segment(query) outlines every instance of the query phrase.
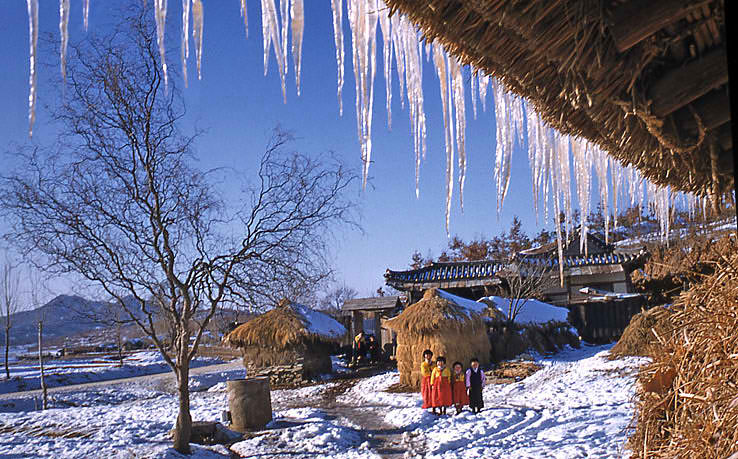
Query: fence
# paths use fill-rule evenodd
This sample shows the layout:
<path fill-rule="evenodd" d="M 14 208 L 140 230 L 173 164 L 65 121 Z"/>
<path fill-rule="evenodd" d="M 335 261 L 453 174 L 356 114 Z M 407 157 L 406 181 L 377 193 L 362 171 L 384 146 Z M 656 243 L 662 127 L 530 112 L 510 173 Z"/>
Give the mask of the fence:
<path fill-rule="evenodd" d="M 583 340 L 594 343 L 604 343 L 614 341 L 620 338 L 624 330 L 630 322 L 631 318 L 645 307 L 645 298 L 641 296 L 631 297 L 606 301 L 594 301 L 569 304 L 569 321 L 578 329 Z"/>

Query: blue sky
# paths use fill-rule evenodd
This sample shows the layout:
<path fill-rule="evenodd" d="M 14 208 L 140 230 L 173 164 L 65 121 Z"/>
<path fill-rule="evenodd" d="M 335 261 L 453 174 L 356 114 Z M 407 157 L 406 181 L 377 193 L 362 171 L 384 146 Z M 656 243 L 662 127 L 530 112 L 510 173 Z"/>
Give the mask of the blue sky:
<path fill-rule="evenodd" d="M 356 134 L 354 82 L 351 58 L 350 35 L 344 11 L 345 67 L 344 114 L 339 116 L 336 88 L 337 68 L 329 0 L 306 0 L 301 96 L 297 97 L 290 57 L 287 103 L 282 102 L 281 86 L 274 57 L 270 56 L 269 75 L 264 76 L 260 2 L 249 1 L 249 39 L 245 38 L 239 4 L 236 0 L 205 1 L 202 81 L 197 81 L 192 41 L 189 69 L 189 86 L 184 92 L 189 114 L 183 129 L 186 133 L 196 125 L 207 130 L 195 147 L 202 167 L 234 166 L 248 181 L 272 129 L 278 124 L 296 135 L 292 148 L 310 154 L 333 151 L 352 167 L 360 171 L 360 148 Z M 413 147 L 407 106 L 401 108 L 396 70 L 393 76 L 392 131 L 387 128 L 381 54 L 378 50 L 373 129 L 373 152 L 369 186 L 362 192 L 358 186 L 354 189 L 361 207 L 363 232 L 340 233 L 333 254 L 337 279 L 368 296 L 382 284 L 385 268 L 405 269 L 414 250 L 439 252 L 448 244 L 445 229 L 445 151 L 438 79 L 430 63 L 425 63 L 423 81 L 428 134 L 427 157 L 421 168 L 419 200 L 415 196 Z M 495 138 L 494 114 L 479 110 L 478 120 L 473 119 L 467 84 L 467 143 L 468 167 L 463 214 L 458 203 L 458 188 L 454 192 L 450 232 L 466 239 L 480 235 L 493 235 L 508 227 L 514 215 L 520 217 L 528 234 L 538 232 L 533 209 L 529 169 L 525 151 L 514 152 L 512 179 L 502 215 L 498 222 L 493 177 Z M 25 2 L 17 1 L 3 3 L 4 24 L 0 34 L 0 53 L 3 57 L 0 88 L 4 108 L 0 112 L 0 151 L 11 151 L 13 145 L 29 143 L 27 111 L 28 85 L 28 21 Z M 39 76 L 38 114 L 32 142 L 48 143 L 55 134 L 47 123 L 43 107 L 60 88 L 50 87 L 43 67 Z M 39 35 L 50 33 L 58 36 L 58 1 L 40 0 Z M 172 47 L 179 46 L 181 2 L 170 1 L 167 19 L 167 39 Z M 110 27 L 110 3 L 91 2 L 90 29 Z M 72 0 L 69 33 L 72 41 L 83 37 L 82 0 Z M 64 282 L 54 284 L 55 293 L 69 293 Z M 56 56 L 41 56 L 44 61 L 59 62 Z M 2 155 L 3 164 L 13 160 Z M 179 68 L 179 60 L 168 64 Z"/>

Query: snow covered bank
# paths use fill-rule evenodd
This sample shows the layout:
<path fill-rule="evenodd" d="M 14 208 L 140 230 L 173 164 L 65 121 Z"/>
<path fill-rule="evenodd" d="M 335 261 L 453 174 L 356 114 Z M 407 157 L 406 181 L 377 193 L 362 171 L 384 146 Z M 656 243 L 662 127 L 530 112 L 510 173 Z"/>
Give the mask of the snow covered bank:
<path fill-rule="evenodd" d="M 117 359 L 105 359 L 99 358 L 54 360 L 45 362 L 45 380 L 48 388 L 100 381 L 104 381 L 153 374 L 171 372 L 170 368 L 164 361 L 159 352 L 153 351 L 143 351 L 125 355 L 122 368 Z M 36 389 L 40 389 L 40 380 L 37 360 L 26 363 L 10 365 L 11 379 L 0 381 L 0 394 Z M 198 357 L 191 362 L 191 368 L 224 363 L 221 359 Z"/>

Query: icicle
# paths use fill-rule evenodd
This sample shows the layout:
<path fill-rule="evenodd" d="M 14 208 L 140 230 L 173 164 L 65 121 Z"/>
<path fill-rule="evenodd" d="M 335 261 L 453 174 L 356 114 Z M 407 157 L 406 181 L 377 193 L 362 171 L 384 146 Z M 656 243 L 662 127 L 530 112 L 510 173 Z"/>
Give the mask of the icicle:
<path fill-rule="evenodd" d="M 281 35 L 281 41 L 279 42 L 282 46 L 282 64 L 283 72 L 281 75 L 282 78 L 286 78 L 288 67 L 288 35 L 290 24 L 290 0 L 279 0 L 280 4 Z M 286 82 L 282 80 L 284 101 L 286 104 Z"/>
<path fill-rule="evenodd" d="M 471 75 L 471 95 L 474 119 L 476 120 L 477 116 L 477 73 L 470 69 Z"/>
<path fill-rule="evenodd" d="M 466 175 L 466 161 L 465 138 L 466 121 L 465 114 L 465 103 L 464 84 L 461 63 L 455 58 L 449 58 L 450 69 L 451 87 L 453 95 L 453 101 L 455 116 L 456 142 L 456 149 L 459 155 L 459 169 L 460 171 L 459 180 L 460 206 L 463 213 L 463 193 Z"/>
<path fill-rule="evenodd" d="M 552 191 L 551 197 L 554 205 L 554 220 L 556 233 L 558 261 L 560 280 L 560 286 L 564 288 L 564 271 L 563 250 L 561 224 L 561 208 L 560 203 L 561 191 L 560 187 L 562 182 L 559 176 L 561 169 L 552 163 L 558 160 L 557 145 L 559 142 L 560 133 L 554 131 L 550 134 L 554 135 L 550 144 L 551 148 L 546 149 L 549 155 L 550 173 L 550 179 Z"/>
<path fill-rule="evenodd" d="M 392 47 L 392 41 L 391 20 L 389 16 L 388 8 L 384 7 L 378 11 L 380 28 L 382 33 L 383 49 L 383 66 L 386 94 L 386 104 L 388 128 L 391 129 L 391 111 L 392 89 L 391 69 Z"/>
<path fill-rule="evenodd" d="M 418 34 L 413 25 L 406 19 L 400 16 L 399 20 L 393 21 L 391 31 L 397 66 L 400 86 L 400 98 L 403 108 L 404 104 L 403 91 L 406 86 L 411 127 L 414 142 L 415 164 L 415 184 L 416 198 L 419 198 L 419 174 L 421 158 L 425 160 L 426 150 L 426 130 L 422 84 L 422 64 L 421 46 L 418 39 Z"/>
<path fill-rule="evenodd" d="M 165 86 L 165 88 L 168 84 L 165 43 L 165 29 L 167 9 L 167 0 L 154 0 L 154 9 L 157 34 L 157 42 L 159 50 L 162 70 Z"/>
<path fill-rule="evenodd" d="M 610 219 L 609 204 L 608 158 L 605 152 L 595 146 L 593 152 L 595 157 L 594 160 L 595 172 L 597 177 L 600 194 L 600 205 L 602 206 L 605 220 L 605 239 L 606 243 L 609 243 L 609 223 Z"/>
<path fill-rule="evenodd" d="M 362 174 L 362 187 L 365 187 L 371 158 L 371 127 L 375 68 L 377 13 L 376 0 L 370 0 L 371 4 L 367 4 L 366 0 L 348 0 L 349 23 L 352 33 L 353 64 L 356 86 L 356 104 L 358 137 L 361 145 L 363 169 Z M 369 72 L 372 76 L 369 81 Z"/>
<path fill-rule="evenodd" d="M 89 8 L 90 4 L 90 0 L 83 0 L 83 22 L 85 31 L 89 30 L 88 29 Z"/>
<path fill-rule="evenodd" d="M 404 41 L 405 30 L 407 26 L 404 21 L 402 16 L 395 21 L 395 23 L 391 30 L 395 53 L 395 58 L 400 88 L 400 92 L 399 95 L 402 109 L 404 109 L 405 88 L 404 87 L 406 81 L 405 60 L 406 62 L 405 49 L 405 39 Z"/>
<path fill-rule="evenodd" d="M 453 133 L 451 95 L 452 90 L 449 86 L 449 76 L 446 53 L 439 44 L 434 44 L 433 54 L 433 58 L 439 80 L 443 112 L 446 153 L 446 228 L 447 236 L 450 236 L 450 212 L 453 189 L 454 161 L 454 156 Z"/>
<path fill-rule="evenodd" d="M 623 168 L 618 161 L 611 157 L 610 158 L 610 168 L 611 172 L 613 196 L 612 195 L 613 203 L 613 230 L 616 231 L 618 224 L 618 201 L 623 175 Z"/>
<path fill-rule="evenodd" d="M 247 7 L 246 0 L 240 0 L 241 4 L 241 15 L 244 21 L 245 33 L 247 39 L 248 37 L 248 26 L 247 11 Z"/>
<path fill-rule="evenodd" d="M 512 129 L 510 102 L 510 97 L 498 81 L 493 80 L 494 103 L 495 110 L 496 128 L 495 167 L 494 174 L 497 191 L 497 215 L 499 219 L 509 185 L 511 163 L 512 159 L 513 145 L 513 137 L 510 132 Z"/>
<path fill-rule="evenodd" d="M 528 139 L 528 155 L 529 163 L 532 173 L 532 194 L 535 219 L 537 225 L 539 221 L 539 210 L 538 206 L 539 194 L 540 178 L 539 174 L 541 165 L 538 154 L 541 150 L 538 137 L 538 118 L 535 112 L 531 108 L 530 104 L 526 104 L 527 133 Z"/>
<path fill-rule="evenodd" d="M 344 82 L 344 52 L 342 16 L 343 18 L 343 0 L 331 0 L 333 19 L 334 39 L 336 47 L 336 58 L 338 70 L 338 86 L 337 93 L 339 105 L 339 113 L 341 117 L 343 112 L 342 97 L 342 90 Z"/>
<path fill-rule="evenodd" d="M 479 97 L 481 101 L 483 110 L 486 112 L 486 98 L 489 81 L 489 75 L 482 75 L 478 73 L 479 79 Z"/>
<path fill-rule="evenodd" d="M 68 41 L 68 28 L 70 8 L 70 0 L 59 0 L 59 6 L 60 18 L 59 27 L 61 39 L 60 50 L 60 57 L 61 73 L 64 81 L 66 78 L 66 57 Z"/>
<path fill-rule="evenodd" d="M 262 18 L 264 42 L 264 59 L 265 75 L 267 74 L 268 66 L 268 55 L 270 47 L 273 45 L 279 73 L 282 85 L 283 99 L 286 104 L 285 65 L 285 60 L 283 56 L 283 49 L 280 39 L 280 27 L 274 0 L 262 0 Z"/>
<path fill-rule="evenodd" d="M 29 21 L 29 43 L 30 53 L 29 88 L 29 137 L 32 137 L 35 118 L 36 90 L 36 59 L 38 28 L 38 0 L 27 0 L 27 6 Z"/>
<path fill-rule="evenodd" d="M 581 212 L 583 216 L 581 222 L 583 230 L 583 240 L 579 243 L 583 246 L 585 254 L 588 254 L 587 237 L 589 230 L 589 217 L 591 210 L 592 180 L 593 159 L 592 150 L 592 145 L 585 140 L 580 139 L 578 143 L 580 143 L 580 149 L 584 149 L 584 165 L 581 171 L 577 176 L 578 183 L 581 176 L 582 186 L 582 197 L 580 201 L 580 207 L 584 207 Z"/>
<path fill-rule="evenodd" d="M 292 19 L 292 50 L 295 72 L 297 91 L 297 95 L 300 95 L 301 56 L 302 50 L 304 23 L 304 9 L 303 0 L 292 0 L 290 15 Z"/>
<path fill-rule="evenodd" d="M 201 65 L 202 51 L 203 35 L 204 13 L 203 6 L 201 0 L 193 0 L 192 6 L 193 22 L 193 39 L 195 43 L 195 47 L 198 75 L 198 80 L 201 80 Z"/>
<path fill-rule="evenodd" d="M 187 68 L 187 62 L 189 55 L 189 27 L 190 5 L 190 0 L 182 0 L 182 23 L 181 46 L 181 56 L 183 77 L 186 88 L 188 83 Z"/>

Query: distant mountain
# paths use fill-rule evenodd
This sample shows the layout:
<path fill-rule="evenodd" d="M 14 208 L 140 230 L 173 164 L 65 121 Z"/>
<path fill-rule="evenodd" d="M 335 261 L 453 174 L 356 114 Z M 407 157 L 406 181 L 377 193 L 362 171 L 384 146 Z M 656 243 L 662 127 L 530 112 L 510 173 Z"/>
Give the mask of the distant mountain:
<path fill-rule="evenodd" d="M 15 345 L 33 343 L 37 341 L 39 315 L 43 315 L 44 321 L 44 340 L 72 335 L 102 327 L 106 325 L 95 321 L 93 317 L 109 317 L 114 306 L 110 303 L 102 301 L 92 301 L 79 296 L 59 295 L 43 306 L 34 310 L 18 312 L 12 315 L 11 345 Z M 4 343 L 4 329 L 0 329 L 0 343 Z"/>

